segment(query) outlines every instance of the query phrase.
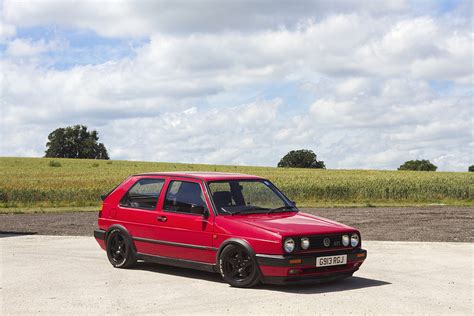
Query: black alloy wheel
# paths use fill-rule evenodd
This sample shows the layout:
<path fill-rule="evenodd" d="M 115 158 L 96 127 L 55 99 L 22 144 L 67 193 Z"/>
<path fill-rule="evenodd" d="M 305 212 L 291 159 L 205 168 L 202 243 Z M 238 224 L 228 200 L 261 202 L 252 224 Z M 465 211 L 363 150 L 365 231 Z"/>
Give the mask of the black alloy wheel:
<path fill-rule="evenodd" d="M 259 269 L 252 255 L 250 254 L 242 247 L 234 245 L 228 245 L 221 253 L 219 262 L 221 274 L 226 282 L 235 287 L 251 287 L 257 284 L 260 280 L 260 274 Z"/>
<path fill-rule="evenodd" d="M 108 234 L 107 243 L 107 255 L 110 262 L 114 267 L 119 268 L 127 268 L 132 266 L 136 261 L 136 256 L 132 248 L 131 243 L 128 237 L 120 230 L 117 229 L 112 231 Z"/>

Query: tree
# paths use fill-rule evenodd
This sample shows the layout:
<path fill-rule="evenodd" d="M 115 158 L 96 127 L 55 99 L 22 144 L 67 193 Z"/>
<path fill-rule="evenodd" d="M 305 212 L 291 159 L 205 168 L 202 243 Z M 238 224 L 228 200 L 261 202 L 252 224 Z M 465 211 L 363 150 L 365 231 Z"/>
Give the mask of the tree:
<path fill-rule="evenodd" d="M 398 168 L 398 170 L 406 170 L 425 171 L 436 171 L 437 167 L 428 160 L 409 160 L 411 161 L 407 161 Z"/>
<path fill-rule="evenodd" d="M 468 171 L 470 172 L 474 172 L 474 165 L 472 165 L 468 167 Z"/>
<path fill-rule="evenodd" d="M 278 164 L 278 167 L 301 168 L 317 168 L 326 169 L 325 165 L 323 161 L 317 161 L 317 155 L 311 150 L 301 149 L 303 150 L 293 150 L 288 153 L 282 158 Z"/>
<path fill-rule="evenodd" d="M 46 145 L 45 157 L 56 158 L 76 158 L 99 159 L 104 159 L 108 160 L 109 158 L 107 151 L 103 143 L 98 143 L 99 138 L 97 131 L 94 130 L 89 132 L 86 126 L 79 125 L 75 125 L 64 128 L 59 128 L 55 130 L 48 135 L 48 141 Z"/>

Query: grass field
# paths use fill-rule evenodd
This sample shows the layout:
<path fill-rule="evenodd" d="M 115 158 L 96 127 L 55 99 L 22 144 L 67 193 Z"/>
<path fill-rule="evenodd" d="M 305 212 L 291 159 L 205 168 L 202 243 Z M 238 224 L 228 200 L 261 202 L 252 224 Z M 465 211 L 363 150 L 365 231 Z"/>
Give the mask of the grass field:
<path fill-rule="evenodd" d="M 0 212 L 23 211 L 75 210 L 79 209 L 96 210 L 100 204 L 100 195 L 108 191 L 130 175 L 143 172 L 162 171 L 214 171 L 248 173 L 266 177 L 272 181 L 300 206 L 308 207 L 321 206 L 376 206 L 399 205 L 423 205 L 435 203 L 454 205 L 474 205 L 474 173 L 460 172 L 421 172 L 399 171 L 287 169 L 266 167 L 229 166 L 119 161 L 107 161 L 68 159 L 53 159 L 35 158 L 0 158 Z"/>

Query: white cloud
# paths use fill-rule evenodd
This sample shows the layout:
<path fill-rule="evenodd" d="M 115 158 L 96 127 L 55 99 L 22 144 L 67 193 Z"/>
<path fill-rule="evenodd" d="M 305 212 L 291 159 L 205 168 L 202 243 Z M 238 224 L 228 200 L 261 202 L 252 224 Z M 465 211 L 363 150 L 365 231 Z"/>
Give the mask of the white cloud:
<path fill-rule="evenodd" d="M 430 56 L 440 54 L 432 38 L 436 37 L 439 31 L 432 18 L 426 17 L 414 18 L 416 19 L 403 20 L 397 23 L 384 35 L 380 41 L 375 43 L 372 48 L 377 51 L 376 53 L 380 55 L 384 55 L 391 59 L 401 59 L 412 58 L 413 55 L 420 58 L 428 57 Z"/>
<path fill-rule="evenodd" d="M 4 42 L 7 39 L 12 37 L 16 34 L 16 30 L 15 26 L 8 24 L 3 23 L 0 19 L 0 43 Z"/>
<path fill-rule="evenodd" d="M 11 57 L 28 57 L 33 56 L 44 53 L 49 51 L 61 49 L 62 43 L 58 41 L 49 41 L 47 42 L 43 40 L 33 41 L 29 39 L 16 38 L 7 42 L 6 54 Z"/>
<path fill-rule="evenodd" d="M 338 95 L 350 96 L 354 96 L 368 94 L 374 92 L 371 80 L 367 78 L 359 77 L 350 78 L 339 83 L 336 87 L 336 91 Z"/>
<path fill-rule="evenodd" d="M 412 72 L 414 76 L 425 78 L 442 78 L 445 80 L 453 80 L 459 83 L 472 85 L 474 82 L 473 77 L 474 59 L 474 33 L 466 32 L 462 34 L 454 34 L 443 39 L 441 46 L 443 47 L 442 53 L 437 56 L 431 56 L 428 58 L 416 60 L 413 65 Z"/>
<path fill-rule="evenodd" d="M 118 0 L 97 2 L 89 1 L 59 0 L 25 1 L 4 0 L 5 17 L 9 22 L 23 26 L 33 26 L 49 24 L 68 26 L 92 30 L 103 36 L 123 37 L 147 36 L 157 33 L 184 34 L 192 32 L 203 33 L 213 33 L 226 31 L 252 32 L 257 30 L 276 29 L 283 27 L 294 28 L 303 20 L 310 20 L 319 19 L 328 14 L 358 12 L 365 14 L 383 14 L 405 12 L 410 8 L 407 2 L 402 0 L 361 2 L 356 0 L 344 0 L 322 1 L 303 0 L 295 2 L 279 0 L 262 0 L 257 2 L 235 1 L 225 4 L 217 0 L 195 1 L 151 1 L 139 2 Z"/>
<path fill-rule="evenodd" d="M 257 160 L 258 155 L 268 160 L 267 150 L 272 142 L 273 127 L 280 125 L 276 116 L 278 108 L 282 105 L 279 99 L 259 101 L 228 108 L 212 108 L 205 110 L 194 108 L 168 113 L 150 118 L 140 118 L 124 120 L 118 120 L 106 125 L 105 130 L 119 139 L 121 144 L 126 144 L 130 148 L 134 148 L 134 153 L 122 150 L 123 146 L 104 136 L 104 141 L 112 141 L 111 153 L 123 158 L 142 159 L 161 161 L 178 161 L 237 164 L 265 164 L 265 160 Z"/>
<path fill-rule="evenodd" d="M 13 25 L 5 22 L 3 7 L 1 3 L 0 4 L 0 44 L 1 44 L 6 40 L 16 35 L 16 27 Z"/>

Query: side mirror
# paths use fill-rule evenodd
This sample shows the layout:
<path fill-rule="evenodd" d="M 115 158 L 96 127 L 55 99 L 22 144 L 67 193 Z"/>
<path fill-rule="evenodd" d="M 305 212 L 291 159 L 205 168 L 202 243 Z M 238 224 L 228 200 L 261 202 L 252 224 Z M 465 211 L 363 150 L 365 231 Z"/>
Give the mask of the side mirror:
<path fill-rule="evenodd" d="M 198 214 L 202 215 L 207 218 L 209 215 L 208 211 L 207 210 L 204 206 L 195 205 L 193 204 L 190 209 L 190 213 L 194 214 Z"/>
<path fill-rule="evenodd" d="M 293 205 L 294 206 L 296 207 L 296 201 L 290 201 Z"/>

